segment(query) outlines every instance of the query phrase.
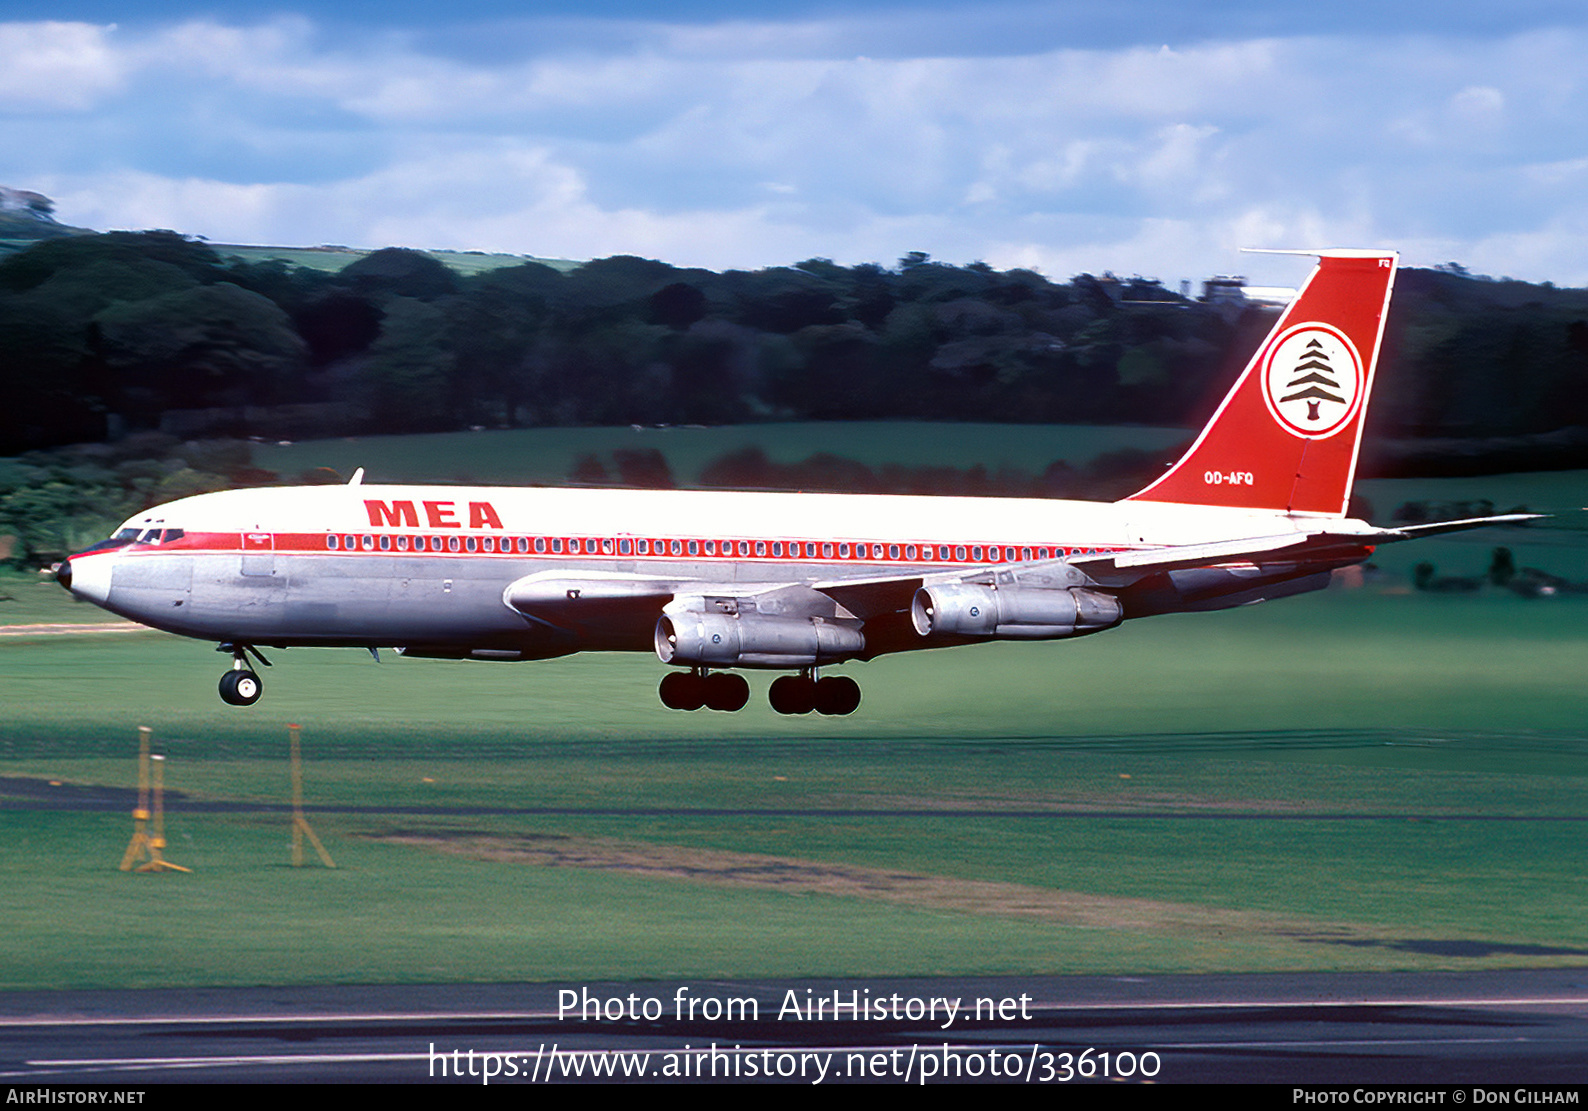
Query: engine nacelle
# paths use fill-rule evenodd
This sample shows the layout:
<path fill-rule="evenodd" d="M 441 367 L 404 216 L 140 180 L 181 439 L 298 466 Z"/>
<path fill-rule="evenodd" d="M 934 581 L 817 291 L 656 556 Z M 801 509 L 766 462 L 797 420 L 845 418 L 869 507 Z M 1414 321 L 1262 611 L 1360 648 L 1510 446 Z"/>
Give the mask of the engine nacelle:
<path fill-rule="evenodd" d="M 808 619 L 686 611 L 662 615 L 655 628 L 655 650 L 662 663 L 727 667 L 800 668 L 835 662 L 853 657 L 864 650 L 864 637 L 858 630 L 842 625 Z"/>
<path fill-rule="evenodd" d="M 1052 639 L 1066 637 L 1115 625 L 1122 619 L 1122 607 L 1115 596 L 1084 589 L 1040 589 L 1013 587 L 999 589 L 992 586 L 960 583 L 935 585 L 919 589 L 912 600 L 911 619 L 920 636 L 947 635 L 1010 639 Z"/>

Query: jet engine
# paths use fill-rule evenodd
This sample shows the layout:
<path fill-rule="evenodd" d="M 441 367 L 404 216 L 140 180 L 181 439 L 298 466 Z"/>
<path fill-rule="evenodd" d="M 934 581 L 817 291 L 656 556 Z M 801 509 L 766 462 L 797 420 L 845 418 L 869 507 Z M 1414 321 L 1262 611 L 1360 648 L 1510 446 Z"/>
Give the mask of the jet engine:
<path fill-rule="evenodd" d="M 832 663 L 860 654 L 866 645 L 861 631 L 849 626 L 805 618 L 685 611 L 661 615 L 655 630 L 655 650 L 662 663 L 727 667 L 800 668 Z"/>
<path fill-rule="evenodd" d="M 920 587 L 912 599 L 911 616 L 914 627 L 921 636 L 952 635 L 1001 639 L 1055 639 L 1106 628 L 1122 621 L 1122 607 L 1115 596 L 1086 589 L 1041 589 L 954 583 Z"/>

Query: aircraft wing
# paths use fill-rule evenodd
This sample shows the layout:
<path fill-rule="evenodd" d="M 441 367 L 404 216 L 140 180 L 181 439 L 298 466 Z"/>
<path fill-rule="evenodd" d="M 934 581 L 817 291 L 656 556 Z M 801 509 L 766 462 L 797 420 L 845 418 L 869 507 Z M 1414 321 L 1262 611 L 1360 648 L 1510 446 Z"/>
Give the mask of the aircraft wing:
<path fill-rule="evenodd" d="M 1360 561 L 1364 548 L 1454 531 L 1537 520 L 1540 514 L 1509 514 L 1393 528 L 1325 528 L 1315 532 L 1290 532 L 1222 541 L 1073 556 L 1065 559 L 964 567 L 949 570 L 792 582 L 727 583 L 597 571 L 541 572 L 511 583 L 503 593 L 507 604 L 532 620 L 566 628 L 642 626 L 690 599 L 713 610 L 738 613 L 743 605 L 762 612 L 859 619 L 863 623 L 881 615 L 908 611 L 918 589 L 943 584 L 997 581 L 1036 589 L 1088 586 L 1112 591 L 1157 573 L 1246 564 L 1323 564 Z"/>
<path fill-rule="evenodd" d="M 942 578 L 947 576 L 914 575 L 872 576 L 863 578 L 826 580 L 812 584 L 813 589 L 827 596 L 859 619 L 866 620 L 876 615 L 908 609 L 915 592 L 929 578 Z M 965 577 L 962 573 L 951 576 L 955 578 Z"/>
<path fill-rule="evenodd" d="M 1360 560 L 1363 548 L 1467 529 L 1522 523 L 1542 518 L 1543 514 L 1505 514 L 1492 516 L 1393 528 L 1324 529 L 1314 532 L 1292 532 L 1198 544 L 1176 545 L 1021 563 L 989 565 L 933 573 L 827 580 L 811 584 L 813 589 L 830 597 L 862 621 L 880 614 L 908 609 L 917 589 L 941 583 L 1013 580 L 1023 586 L 1060 588 L 1087 585 L 1117 588 L 1153 573 L 1244 563 L 1309 564 Z"/>

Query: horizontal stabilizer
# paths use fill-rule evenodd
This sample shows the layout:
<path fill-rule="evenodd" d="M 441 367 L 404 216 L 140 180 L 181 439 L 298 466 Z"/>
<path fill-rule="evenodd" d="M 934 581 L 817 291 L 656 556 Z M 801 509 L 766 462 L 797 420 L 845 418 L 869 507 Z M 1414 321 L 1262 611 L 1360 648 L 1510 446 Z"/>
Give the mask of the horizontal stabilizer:
<path fill-rule="evenodd" d="M 1548 514 L 1516 513 L 1412 525 L 1399 526 L 1392 531 L 1396 534 L 1386 540 L 1410 539 L 1478 528 L 1503 525 L 1518 524 L 1546 518 Z"/>

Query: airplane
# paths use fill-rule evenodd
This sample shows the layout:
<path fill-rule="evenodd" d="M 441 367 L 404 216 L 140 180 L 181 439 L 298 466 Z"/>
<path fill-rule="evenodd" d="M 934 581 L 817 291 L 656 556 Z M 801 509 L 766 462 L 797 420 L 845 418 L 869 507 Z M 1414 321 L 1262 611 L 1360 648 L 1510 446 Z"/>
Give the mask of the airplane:
<path fill-rule="evenodd" d="M 221 699 L 236 706 L 256 703 L 264 690 L 253 661 L 270 666 L 260 648 L 325 647 L 394 648 L 404 657 L 506 661 L 547 659 L 584 651 L 652 651 L 670 669 L 659 685 L 661 703 L 677 710 L 740 711 L 750 698 L 744 669 L 787 671 L 770 685 L 769 704 L 779 714 L 850 715 L 862 700 L 856 680 L 822 670 L 895 652 L 1008 640 L 1053 640 L 1100 633 L 1142 616 L 1229 608 L 1322 589 L 1334 570 L 1365 561 L 1378 544 L 1534 517 L 1515 514 L 1385 529 L 1346 516 L 1398 258 L 1394 250 L 1330 250 L 1279 252 L 1317 257 L 1311 274 L 1184 456 L 1142 490 L 1116 503 L 1037 499 L 703 491 L 365 485 L 361 469 L 346 485 L 244 489 L 190 496 L 134 515 L 106 540 L 64 561 L 57 579 L 76 596 L 159 630 L 216 642 L 234 661 L 219 683 Z"/>

